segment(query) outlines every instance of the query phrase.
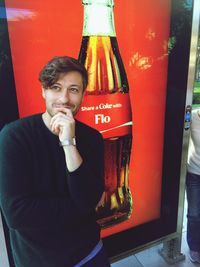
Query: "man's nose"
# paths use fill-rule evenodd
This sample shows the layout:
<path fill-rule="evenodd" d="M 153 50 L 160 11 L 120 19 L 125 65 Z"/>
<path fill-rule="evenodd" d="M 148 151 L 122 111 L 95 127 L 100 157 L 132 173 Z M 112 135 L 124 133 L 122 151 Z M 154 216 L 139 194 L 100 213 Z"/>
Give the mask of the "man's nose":
<path fill-rule="evenodd" d="M 69 100 L 69 95 L 68 90 L 63 90 L 61 93 L 60 98 L 62 101 L 63 102 L 68 102 Z"/>

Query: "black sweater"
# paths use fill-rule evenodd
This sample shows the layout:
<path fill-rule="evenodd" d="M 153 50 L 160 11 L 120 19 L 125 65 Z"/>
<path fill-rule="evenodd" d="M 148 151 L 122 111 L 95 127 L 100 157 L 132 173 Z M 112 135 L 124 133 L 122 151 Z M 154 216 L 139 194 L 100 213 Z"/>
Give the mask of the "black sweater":
<path fill-rule="evenodd" d="M 83 159 L 83 162 L 79 168 L 73 172 L 68 172 L 66 165 L 63 148 L 59 146 L 59 140 L 57 136 L 53 135 L 45 125 L 40 113 L 11 123 L 4 127 L 0 134 L 0 205 L 4 215 L 10 231 L 11 245 L 15 263 L 17 267 L 70 267 L 89 254 L 91 250 L 99 240 L 100 236 L 100 230 L 95 220 L 95 207 L 99 200 L 104 189 L 103 176 L 103 143 L 101 135 L 95 130 L 77 121 L 76 122 L 76 132 L 77 148 Z"/>

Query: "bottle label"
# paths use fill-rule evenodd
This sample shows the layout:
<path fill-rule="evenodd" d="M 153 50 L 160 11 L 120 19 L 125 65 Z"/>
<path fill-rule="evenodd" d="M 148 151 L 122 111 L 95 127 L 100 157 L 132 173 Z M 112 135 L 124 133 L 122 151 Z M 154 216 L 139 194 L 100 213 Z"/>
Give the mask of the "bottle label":
<path fill-rule="evenodd" d="M 131 134 L 131 127 L 132 123 L 131 114 L 131 109 L 129 95 L 126 93 L 113 93 L 115 94 L 99 95 L 87 95 L 85 96 L 81 105 L 79 111 L 76 116 L 76 119 L 96 129 L 101 132 L 104 138 L 112 138 L 129 134 Z"/>

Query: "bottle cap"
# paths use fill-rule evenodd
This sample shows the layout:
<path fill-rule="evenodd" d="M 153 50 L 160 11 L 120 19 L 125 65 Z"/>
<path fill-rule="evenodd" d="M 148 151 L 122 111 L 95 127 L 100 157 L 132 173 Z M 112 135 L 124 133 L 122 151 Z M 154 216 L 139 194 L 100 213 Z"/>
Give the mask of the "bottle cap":
<path fill-rule="evenodd" d="M 105 5 L 111 7 L 115 6 L 114 5 L 114 0 L 82 0 L 82 4 L 84 5 L 97 4 Z"/>

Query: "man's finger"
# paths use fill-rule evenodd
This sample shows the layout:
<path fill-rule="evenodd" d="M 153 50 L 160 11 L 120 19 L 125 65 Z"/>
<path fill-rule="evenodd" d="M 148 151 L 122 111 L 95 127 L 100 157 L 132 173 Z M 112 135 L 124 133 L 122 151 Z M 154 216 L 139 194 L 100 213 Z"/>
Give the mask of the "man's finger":
<path fill-rule="evenodd" d="M 61 107 L 56 109 L 60 112 L 61 112 L 70 117 L 73 117 L 73 114 L 71 109 L 69 108 L 68 108 Z"/>
<path fill-rule="evenodd" d="M 66 109 L 66 115 L 72 118 L 73 118 L 73 114 L 71 109 L 67 108 Z"/>
<path fill-rule="evenodd" d="M 63 112 L 60 112 L 58 113 L 52 117 L 50 123 L 50 127 L 57 119 L 61 120 L 60 119 L 66 120 L 67 119 L 71 121 L 72 123 L 74 119 L 73 117 L 74 116 L 70 114 L 72 113 L 65 114 L 67 113 L 64 114 Z"/>

